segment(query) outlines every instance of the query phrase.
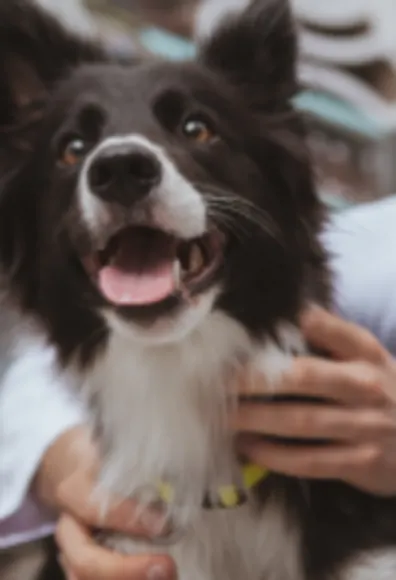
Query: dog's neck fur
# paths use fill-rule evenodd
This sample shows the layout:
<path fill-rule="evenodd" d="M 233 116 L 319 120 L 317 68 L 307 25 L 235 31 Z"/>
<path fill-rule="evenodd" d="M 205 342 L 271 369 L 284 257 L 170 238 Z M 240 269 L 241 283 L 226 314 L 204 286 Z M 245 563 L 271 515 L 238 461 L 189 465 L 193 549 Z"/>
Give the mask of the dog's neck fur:
<path fill-rule="evenodd" d="M 283 371 L 290 361 L 292 332 L 281 332 L 282 348 L 269 340 L 261 345 L 254 341 L 240 324 L 221 312 L 212 312 L 203 323 L 184 340 L 175 344 L 158 346 L 140 346 L 117 332 L 111 333 L 105 355 L 99 358 L 85 378 L 85 392 L 94 399 L 93 409 L 98 433 L 103 446 L 104 464 L 102 482 L 106 488 L 124 497 L 134 496 L 143 488 L 149 487 L 162 478 L 170 480 L 183 502 L 194 510 L 199 509 L 205 492 L 216 489 L 220 485 L 237 481 L 240 470 L 233 450 L 225 413 L 227 402 L 233 396 L 232 378 L 238 366 L 252 360 L 255 366 L 268 371 L 271 379 Z"/>

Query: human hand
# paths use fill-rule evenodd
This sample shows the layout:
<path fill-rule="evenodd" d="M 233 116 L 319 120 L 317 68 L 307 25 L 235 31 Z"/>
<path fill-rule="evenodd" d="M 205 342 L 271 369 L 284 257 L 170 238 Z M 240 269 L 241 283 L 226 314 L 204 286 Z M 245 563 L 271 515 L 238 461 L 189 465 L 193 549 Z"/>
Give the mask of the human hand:
<path fill-rule="evenodd" d="M 112 552 L 97 545 L 89 532 L 89 528 L 68 514 L 64 514 L 60 519 L 56 536 L 61 552 L 60 561 L 65 572 L 67 580 L 172 580 L 176 578 L 174 564 L 168 556 L 160 556 L 146 555 L 129 557 Z M 126 527 L 121 525 L 116 526 L 116 519 L 113 519 L 113 528 L 121 529 Z"/>
<path fill-rule="evenodd" d="M 60 550 L 60 560 L 67 576 L 67 580 L 172 580 L 176 577 L 174 564 L 168 556 L 152 555 L 128 557 L 114 553 L 96 544 L 91 534 L 92 529 L 106 529 L 122 532 L 131 536 L 153 538 L 163 532 L 164 520 L 160 513 L 146 511 L 139 520 L 137 507 L 133 502 L 99 497 L 94 491 L 97 460 L 95 447 L 91 441 L 87 430 L 79 427 L 66 433 L 57 440 L 46 453 L 38 473 L 35 484 L 36 490 L 43 502 L 56 509 L 62 514 L 59 521 L 56 537 Z M 106 501 L 106 514 L 104 518 L 101 499 Z"/>
<path fill-rule="evenodd" d="M 298 402 L 280 404 L 275 402 L 261 403 L 242 402 L 231 418 L 232 427 L 239 433 L 238 444 L 239 450 L 251 460 L 275 472 L 297 477 L 340 480 L 373 494 L 388 496 L 396 494 L 396 362 L 387 350 L 367 331 L 318 308 L 312 308 L 302 318 L 302 329 L 308 343 L 323 352 L 329 353 L 330 359 L 315 357 L 298 357 L 276 387 L 276 394 L 320 397 L 329 402 L 325 406 Z M 253 391 L 250 377 L 241 381 L 240 394 L 269 394 L 264 377 L 255 377 Z M 309 442 L 295 447 L 281 442 L 265 441 L 262 436 L 299 439 Z M 327 443 L 322 446 L 309 445 L 310 440 L 323 440 Z"/>

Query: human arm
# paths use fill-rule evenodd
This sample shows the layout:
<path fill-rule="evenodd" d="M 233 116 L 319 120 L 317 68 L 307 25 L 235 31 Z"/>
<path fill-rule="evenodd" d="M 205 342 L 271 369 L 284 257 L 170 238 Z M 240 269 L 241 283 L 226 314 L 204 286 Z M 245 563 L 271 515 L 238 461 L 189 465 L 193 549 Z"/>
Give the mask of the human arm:
<path fill-rule="evenodd" d="M 97 546 L 91 536 L 91 528 L 108 527 L 135 535 L 150 533 L 147 516 L 144 525 L 135 522 L 133 506 L 128 509 L 128 504 L 117 504 L 110 508 L 105 518 L 101 518 L 99 507 L 93 503 L 95 451 L 87 429 L 82 426 L 86 420 L 85 409 L 68 379 L 61 374 L 55 364 L 55 351 L 37 336 L 29 338 L 13 319 L 8 326 L 3 319 L 0 349 L 3 374 L 0 384 L 0 548 L 5 549 L 48 536 L 55 531 L 56 521 L 60 513 L 57 536 L 65 565 L 78 580 L 125 580 L 138 580 L 149 577 L 155 580 L 155 571 L 164 571 L 163 578 L 171 580 L 174 576 L 174 565 L 168 558 L 154 557 L 125 558 L 114 554 Z"/>
<path fill-rule="evenodd" d="M 61 552 L 61 561 L 68 574 L 68 580 L 171 580 L 176 577 L 174 564 L 167 555 L 147 555 L 127 557 L 108 551 L 95 543 L 91 531 L 96 528 L 116 530 L 137 537 L 154 537 L 161 533 L 164 523 L 161 513 L 145 512 L 139 520 L 135 504 L 131 502 L 99 497 L 94 491 L 97 460 L 95 447 L 86 428 L 79 427 L 64 434 L 49 448 L 43 459 L 35 481 L 36 492 L 43 502 L 54 507 L 61 512 L 56 535 Z M 101 509 L 101 499 L 105 500 L 107 507 L 105 517 Z"/>
<path fill-rule="evenodd" d="M 61 379 L 54 374 L 55 352 L 38 337 L 31 341 L 14 318 L 6 316 L 1 312 L 2 327 L 1 344 L 1 360 L 2 374 L 0 382 L 0 547 L 4 549 L 49 535 L 54 527 L 54 514 L 36 501 L 31 492 L 32 481 L 42 458 L 49 446 L 64 432 L 85 421 L 84 409 Z"/>

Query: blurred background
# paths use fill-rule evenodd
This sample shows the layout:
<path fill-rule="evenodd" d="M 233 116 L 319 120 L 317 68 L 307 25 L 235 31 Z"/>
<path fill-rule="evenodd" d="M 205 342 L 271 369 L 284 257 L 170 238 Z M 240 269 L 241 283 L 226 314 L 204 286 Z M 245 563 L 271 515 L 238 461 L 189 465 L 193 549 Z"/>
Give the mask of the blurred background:
<path fill-rule="evenodd" d="M 309 130 L 309 143 L 312 150 L 320 191 L 326 201 L 337 210 L 353 204 L 384 197 L 396 191 L 396 0 L 291 0 L 298 20 L 301 47 L 299 73 L 302 90 L 296 101 L 299 108 L 306 114 Z M 134 52 L 153 52 L 175 60 L 191 57 L 195 54 L 197 40 L 209 32 L 219 18 L 229 11 L 235 11 L 247 4 L 249 0 L 35 0 L 82 32 L 100 36 L 115 51 L 125 55 Z"/>

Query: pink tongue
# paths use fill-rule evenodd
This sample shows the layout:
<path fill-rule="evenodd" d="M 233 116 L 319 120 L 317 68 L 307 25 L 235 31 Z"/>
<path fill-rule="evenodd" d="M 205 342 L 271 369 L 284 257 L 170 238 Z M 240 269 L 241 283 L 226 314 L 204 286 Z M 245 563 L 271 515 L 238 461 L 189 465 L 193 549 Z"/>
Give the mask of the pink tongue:
<path fill-rule="evenodd" d="M 110 264 L 102 268 L 99 273 L 99 286 L 106 299 L 116 305 L 129 306 L 147 305 L 157 303 L 165 299 L 174 293 L 176 289 L 173 267 L 175 258 L 174 246 L 171 239 L 160 233 L 150 233 L 140 230 L 127 232 L 120 240 L 119 246 Z"/>
<path fill-rule="evenodd" d="M 116 265 L 104 267 L 99 274 L 99 285 L 105 297 L 111 302 L 118 305 L 146 305 L 156 303 L 165 299 L 175 291 L 175 284 L 173 274 L 173 262 L 165 262 L 147 272 L 137 273 L 132 273 L 119 269 Z"/>

